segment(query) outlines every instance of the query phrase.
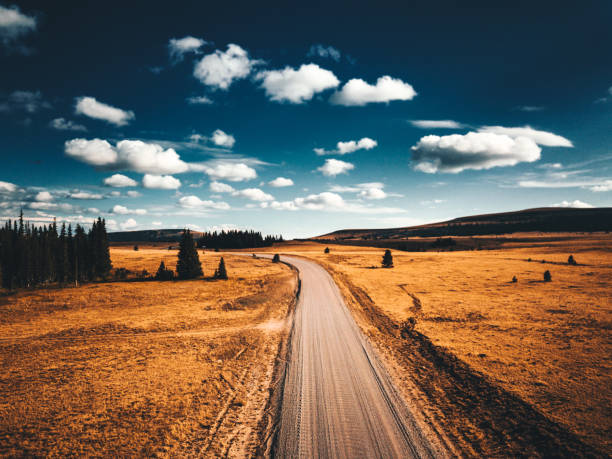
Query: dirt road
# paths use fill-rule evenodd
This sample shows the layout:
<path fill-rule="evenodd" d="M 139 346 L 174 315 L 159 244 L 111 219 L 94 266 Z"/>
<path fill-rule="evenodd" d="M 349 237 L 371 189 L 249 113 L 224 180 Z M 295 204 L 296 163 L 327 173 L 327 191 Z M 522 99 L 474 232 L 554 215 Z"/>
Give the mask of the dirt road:
<path fill-rule="evenodd" d="M 280 425 L 274 451 L 276 457 L 327 457 L 342 458 L 365 457 L 440 457 L 446 455 L 431 444 L 418 426 L 408 406 L 394 387 L 387 372 L 362 334 L 347 308 L 336 285 L 328 273 L 316 263 L 293 257 L 281 257 L 281 260 L 291 264 L 299 270 L 302 284 L 301 297 L 296 309 L 285 376 Z"/>

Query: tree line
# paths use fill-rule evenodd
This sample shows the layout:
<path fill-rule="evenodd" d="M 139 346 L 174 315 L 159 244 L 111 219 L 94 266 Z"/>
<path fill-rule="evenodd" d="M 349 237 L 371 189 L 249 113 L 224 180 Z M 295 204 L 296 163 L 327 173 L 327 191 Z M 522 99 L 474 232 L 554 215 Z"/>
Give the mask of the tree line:
<path fill-rule="evenodd" d="M 62 283 L 90 281 L 106 277 L 110 274 L 112 266 L 105 220 L 98 217 L 88 231 L 78 223 L 73 230 L 72 225 L 63 223 L 59 232 L 56 221 L 48 225 L 36 226 L 24 221 L 22 211 L 18 220 L 8 220 L 0 230 L 0 277 L 2 287 L 10 289 L 22 287 L 32 287 L 55 282 Z"/>
<path fill-rule="evenodd" d="M 227 249 L 233 249 L 252 248 L 272 246 L 276 242 L 284 242 L 282 235 L 276 236 L 268 235 L 263 237 L 261 232 L 236 230 L 228 230 L 230 231 L 212 232 L 205 233 L 198 239 L 198 248 Z"/>

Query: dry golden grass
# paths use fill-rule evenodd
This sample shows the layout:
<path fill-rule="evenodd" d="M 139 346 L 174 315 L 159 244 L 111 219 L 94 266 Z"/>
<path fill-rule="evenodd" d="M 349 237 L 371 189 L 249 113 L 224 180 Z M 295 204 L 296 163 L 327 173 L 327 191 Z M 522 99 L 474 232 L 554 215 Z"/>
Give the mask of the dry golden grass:
<path fill-rule="evenodd" d="M 230 279 L 226 281 L 138 282 L 112 282 L 72 288 L 31 291 L 0 297 L 0 456 L 164 456 L 250 454 L 258 444 L 257 430 L 267 398 L 273 363 L 284 328 L 284 320 L 295 289 L 294 275 L 286 266 L 261 259 L 224 255 Z M 162 258 L 174 269 L 177 251 L 142 247 L 137 253 L 128 248 L 112 248 L 113 266 L 154 273 Z M 208 253 L 202 258 L 205 274 L 211 275 L 219 260 L 219 254 Z"/>
<path fill-rule="evenodd" d="M 332 245 L 330 254 L 323 254 L 324 245 L 308 243 L 289 245 L 275 250 L 314 258 L 329 268 L 341 284 L 343 275 L 366 292 L 378 308 L 397 323 L 411 316 L 417 319 L 416 329 L 454 354 L 474 369 L 494 379 L 505 389 L 517 395 L 550 418 L 604 451 L 612 451 L 612 259 L 612 237 L 608 235 L 567 235 L 555 241 L 542 241 L 543 236 L 517 235 L 533 239 L 527 242 L 506 242 L 503 250 L 413 253 L 394 251 L 394 269 L 380 269 L 383 249 Z M 542 283 L 544 270 L 552 271 L 552 283 Z M 580 265 L 571 267 L 565 263 L 571 253 Z M 374 325 L 361 322 L 365 329 Z M 510 282 L 513 276 L 517 277 L 518 283 Z"/>

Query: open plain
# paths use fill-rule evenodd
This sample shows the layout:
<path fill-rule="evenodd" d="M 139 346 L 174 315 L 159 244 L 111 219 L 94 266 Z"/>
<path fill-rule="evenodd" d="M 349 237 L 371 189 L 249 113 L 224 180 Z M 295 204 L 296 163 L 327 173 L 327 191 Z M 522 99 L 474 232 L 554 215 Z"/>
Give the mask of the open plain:
<path fill-rule="evenodd" d="M 89 284 L 78 287 L 41 289 L 0 296 L 0 456 L 168 456 L 252 456 L 261 442 L 259 435 L 269 394 L 274 363 L 281 340 L 287 334 L 286 317 L 295 295 L 296 275 L 284 264 L 273 264 L 268 260 L 224 255 L 229 275 L 228 281 L 198 280 L 174 282 L 142 281 L 128 276 L 127 281 Z M 173 269 L 176 261 L 176 251 L 164 248 L 142 248 L 138 252 L 127 246 L 110 249 L 114 266 L 140 272 L 144 268 L 153 274 L 162 259 Z M 219 254 L 200 252 L 205 276 L 210 276 L 218 264 Z"/>

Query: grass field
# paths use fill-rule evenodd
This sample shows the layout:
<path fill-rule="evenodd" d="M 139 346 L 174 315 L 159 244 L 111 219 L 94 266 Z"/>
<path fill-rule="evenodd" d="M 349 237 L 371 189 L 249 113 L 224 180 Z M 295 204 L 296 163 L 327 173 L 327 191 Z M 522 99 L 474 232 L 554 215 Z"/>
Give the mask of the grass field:
<path fill-rule="evenodd" d="M 260 259 L 224 255 L 230 279 L 226 281 L 199 280 L 175 282 L 135 281 L 90 284 L 76 288 L 44 289 L 0 296 L 0 456 L 139 456 L 232 455 L 239 456 L 252 454 L 259 442 L 258 436 L 272 375 L 273 365 L 281 337 L 286 335 L 285 319 L 296 285 L 294 273 L 287 266 Z M 176 251 L 143 247 L 138 251 L 120 247 L 110 249 L 114 266 L 154 273 L 162 258 L 173 269 L 176 261 Z M 218 264 L 220 254 L 208 253 L 201 257 L 206 276 L 210 276 Z"/>
<path fill-rule="evenodd" d="M 348 298 L 351 289 L 363 291 L 376 307 L 396 324 L 414 316 L 417 321 L 416 329 L 437 345 L 447 350 L 475 370 L 534 407 L 538 411 L 601 450 L 612 452 L 612 282 L 612 237 L 608 235 L 565 235 L 555 242 L 530 235 L 520 235 L 521 242 L 508 241 L 501 250 L 414 253 L 394 251 L 394 269 L 380 269 L 383 249 L 330 245 L 331 253 L 323 254 L 326 245 L 309 243 L 289 245 L 276 250 L 286 253 L 294 253 L 318 260 L 332 272 Z M 405 376 L 392 348 L 397 341 L 382 339 L 371 319 L 359 313 L 360 304 L 350 301 L 356 309 L 356 316 L 360 324 L 383 349 L 392 364 L 398 365 L 400 378 Z M 552 283 L 543 282 L 544 270 L 551 270 Z M 566 263 L 571 253 L 579 264 L 573 267 Z"/>

